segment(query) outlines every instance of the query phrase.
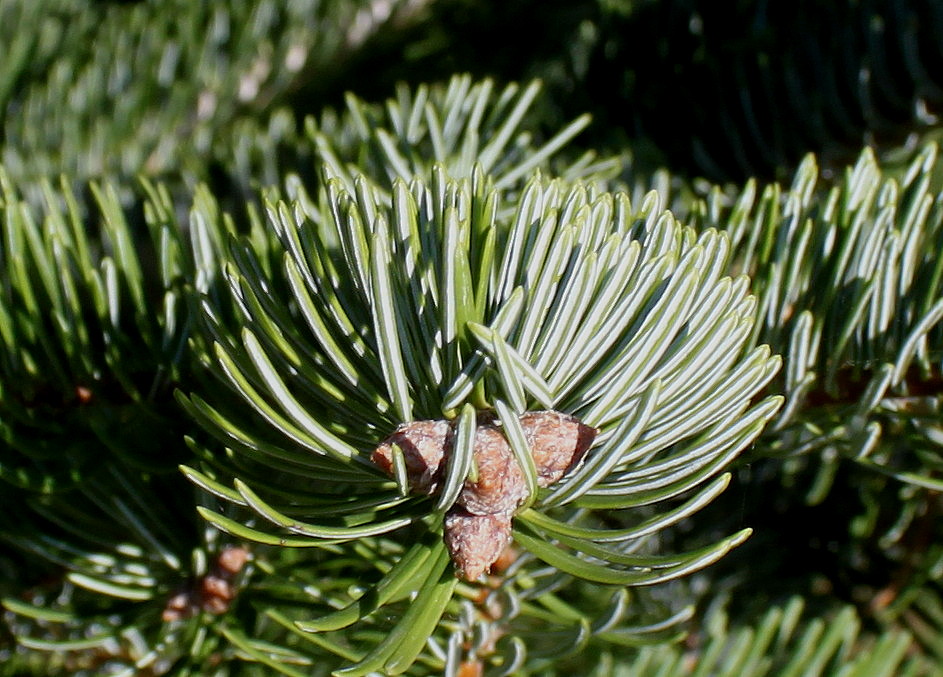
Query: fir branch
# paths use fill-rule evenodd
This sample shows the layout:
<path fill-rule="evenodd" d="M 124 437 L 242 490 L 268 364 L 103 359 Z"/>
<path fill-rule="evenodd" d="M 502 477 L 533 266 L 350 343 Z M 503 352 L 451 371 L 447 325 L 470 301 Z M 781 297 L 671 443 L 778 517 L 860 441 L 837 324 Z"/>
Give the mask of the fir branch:
<path fill-rule="evenodd" d="M 220 497 L 246 507 L 273 527 L 259 531 L 203 509 L 202 514 L 223 530 L 273 544 L 287 532 L 328 543 L 395 537 L 409 523 L 409 533 L 438 532 L 444 512 L 476 471 L 458 442 L 443 469 L 441 493 L 432 500 L 399 498 L 401 487 L 371 470 L 368 455 L 396 426 L 418 418 L 450 418 L 466 397 L 463 421 L 474 421 L 476 409 L 506 400 L 505 415 L 552 403 L 569 409 L 600 430 L 600 445 L 590 451 L 587 467 L 562 483 L 556 494 L 532 496 L 514 534 L 520 545 L 572 575 L 612 583 L 651 583 L 682 576 L 715 560 L 748 535 L 746 531 L 695 552 L 665 558 L 629 555 L 655 527 L 639 531 L 640 542 L 613 548 L 592 543 L 609 532 L 588 538 L 535 529 L 527 514 L 579 498 L 577 505 L 619 507 L 660 502 L 688 491 L 715 475 L 760 431 L 779 406 L 775 397 L 751 407 L 750 399 L 774 376 L 779 363 L 765 347 L 751 350 L 746 342 L 753 309 L 746 285 L 721 277 L 728 250 L 723 236 L 711 231 L 699 239 L 664 213 L 635 214 L 626 198 L 534 178 L 523 191 L 512 216 L 485 176 L 477 169 L 473 181 L 394 182 L 392 204 L 360 178 L 350 194 L 338 183 L 329 183 L 323 215 L 313 222 L 282 204 L 266 211 L 285 265 L 267 272 L 253 247 L 233 238 L 226 273 L 234 316 L 206 326 L 204 362 L 228 385 L 232 396 L 195 394 L 181 401 L 220 439 L 240 442 L 230 463 L 213 462 L 211 474 L 187 469 L 188 477 Z M 359 670 L 404 669 L 417 658 L 411 648 L 382 643 L 363 656 Z M 419 613 L 432 633 L 452 594 L 438 587 L 438 573 L 426 572 L 428 608 L 408 606 L 403 621 Z M 277 456 L 310 455 L 338 464 L 349 479 L 313 472 L 309 464 L 274 465 L 250 450 L 272 446 Z M 348 515 L 310 512 L 311 499 L 337 504 L 343 495 L 370 509 Z M 581 288 L 576 306 L 566 309 L 578 330 L 563 337 L 553 321 L 557 300 L 570 297 Z M 567 524 L 592 518 L 592 509 L 566 515 Z M 729 344 L 702 340 L 719 331 L 731 332 Z M 492 240 L 503 257 L 482 255 Z M 644 401 L 641 417 L 620 420 Z M 520 303 L 512 321 L 502 328 L 502 318 Z M 229 475 L 236 492 L 224 486 Z M 587 269 L 589 280 L 573 271 Z"/>

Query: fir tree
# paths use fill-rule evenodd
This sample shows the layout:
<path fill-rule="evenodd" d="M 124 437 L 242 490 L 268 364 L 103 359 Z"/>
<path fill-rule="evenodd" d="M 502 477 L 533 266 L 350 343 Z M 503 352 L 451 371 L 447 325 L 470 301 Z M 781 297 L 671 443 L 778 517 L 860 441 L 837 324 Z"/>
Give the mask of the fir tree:
<path fill-rule="evenodd" d="M 798 10 L 782 25 L 749 2 L 720 29 L 709 3 L 593 2 L 544 6 L 541 19 L 565 48 L 511 58 L 508 44 L 472 64 L 461 31 L 518 18 L 514 11 L 454 2 L 44 2 L 8 2 L 0 10 L 7 57 L 1 65 L 0 286 L 0 598 L 0 675 L 230 675 L 936 675 L 943 663 L 940 412 L 943 208 L 934 125 L 937 9 L 904 3 Z M 679 153 L 653 124 L 641 86 L 660 71 L 633 60 L 639 37 L 656 24 L 666 28 L 648 44 L 666 54 L 685 53 L 684 30 L 703 48 L 680 73 L 735 72 L 740 96 L 701 101 L 682 173 L 645 168 Z M 785 39 L 791 21 L 826 28 L 844 20 L 836 45 L 801 48 Z M 853 123 L 844 137 L 830 136 L 823 101 L 840 101 Z M 762 57 L 756 70 L 719 36 L 738 30 Z M 828 57 L 837 51 L 859 80 L 852 97 Z M 808 114 L 796 123 L 767 104 L 780 96 Z M 613 115 L 639 94 L 634 134 Z M 815 129 L 802 160 L 782 143 Z M 614 70 L 633 76 L 599 86 L 599 77 Z M 502 74 L 491 78 L 449 71 L 478 68 Z"/>

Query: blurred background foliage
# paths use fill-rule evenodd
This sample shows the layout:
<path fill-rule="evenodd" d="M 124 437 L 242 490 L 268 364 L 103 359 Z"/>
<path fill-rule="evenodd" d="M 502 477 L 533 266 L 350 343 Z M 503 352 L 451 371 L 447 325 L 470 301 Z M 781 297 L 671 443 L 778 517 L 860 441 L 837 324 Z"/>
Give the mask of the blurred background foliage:
<path fill-rule="evenodd" d="M 181 176 L 191 179 L 274 181 L 276 174 L 246 162 L 261 155 L 299 164 L 297 137 L 304 117 L 342 106 L 347 90 L 373 102 L 391 96 L 398 81 L 411 85 L 444 80 L 458 71 L 506 82 L 541 78 L 547 91 L 535 113 L 548 128 L 590 111 L 596 122 L 579 142 L 598 151 L 632 152 L 642 173 L 666 166 L 676 175 L 739 183 L 749 177 L 785 179 L 805 153 L 815 152 L 826 169 L 848 165 L 866 143 L 888 154 L 934 134 L 942 97 L 940 34 L 943 12 L 935 1 L 801 2 L 789 5 L 748 0 L 720 5 L 704 1 L 608 0 L 569 2 L 482 3 L 471 0 L 309 0 L 201 3 L 46 0 L 3 3 L 1 28 L 6 55 L 0 80 L 4 166 L 19 177 L 65 174 L 80 179 L 119 175 Z"/>

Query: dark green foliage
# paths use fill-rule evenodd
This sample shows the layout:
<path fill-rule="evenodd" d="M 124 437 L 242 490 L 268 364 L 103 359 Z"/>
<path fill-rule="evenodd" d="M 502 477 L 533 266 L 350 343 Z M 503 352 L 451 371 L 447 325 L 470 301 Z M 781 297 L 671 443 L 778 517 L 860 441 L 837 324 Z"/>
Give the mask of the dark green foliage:
<path fill-rule="evenodd" d="M 0 419 L 0 675 L 247 675 L 484 674 L 929 676 L 943 665 L 941 378 L 943 299 L 943 166 L 936 145 L 941 16 L 933 2 L 741 3 L 723 10 L 705 2 L 482 3 L 465 0 L 236 2 L 25 0 L 0 7 Z M 497 424 L 522 475 L 523 499 L 512 507 L 514 543 L 487 576 L 458 580 L 443 535 L 444 518 L 482 461 L 475 430 Z M 598 431 L 584 461 L 551 486 L 541 486 L 520 416 L 536 410 L 562 410 Z M 393 445 L 388 476 L 370 454 L 398 425 L 417 420 L 448 420 L 452 433 L 433 493 L 412 493 L 405 450 Z"/>

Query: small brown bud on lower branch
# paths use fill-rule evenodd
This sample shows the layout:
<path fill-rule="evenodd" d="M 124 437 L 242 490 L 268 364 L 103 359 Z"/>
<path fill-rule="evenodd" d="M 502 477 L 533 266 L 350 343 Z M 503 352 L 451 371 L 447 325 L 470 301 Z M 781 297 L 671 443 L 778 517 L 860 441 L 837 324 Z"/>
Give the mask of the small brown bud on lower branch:
<path fill-rule="evenodd" d="M 241 546 L 227 546 L 217 555 L 212 571 L 191 582 L 187 588 L 176 592 L 168 601 L 162 613 L 162 620 L 166 622 L 178 621 L 188 618 L 201 611 L 217 614 L 228 612 L 237 591 L 233 583 L 235 578 L 241 571 L 250 557 L 249 549 Z"/>
<path fill-rule="evenodd" d="M 249 558 L 250 554 L 249 550 L 245 547 L 239 546 L 226 546 L 217 557 L 216 566 L 221 575 L 231 577 L 236 575 L 242 570 Z"/>

